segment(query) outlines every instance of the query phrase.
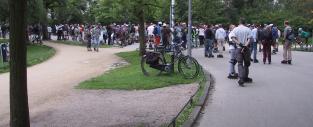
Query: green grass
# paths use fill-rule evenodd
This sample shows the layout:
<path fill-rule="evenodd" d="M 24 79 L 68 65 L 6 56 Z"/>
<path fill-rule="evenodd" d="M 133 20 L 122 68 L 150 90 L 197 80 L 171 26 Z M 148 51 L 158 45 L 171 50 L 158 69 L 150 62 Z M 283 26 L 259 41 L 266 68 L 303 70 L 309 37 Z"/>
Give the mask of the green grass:
<path fill-rule="evenodd" d="M 158 76 L 149 76 L 151 77 L 144 76 L 141 70 L 140 63 L 140 58 L 137 51 L 131 51 L 133 52 L 128 52 L 118 53 L 117 55 L 125 60 L 130 63 L 129 65 L 119 68 L 110 71 L 98 77 L 85 81 L 81 83 L 77 87 L 77 88 L 84 89 L 110 89 L 133 90 L 146 90 L 164 87 L 172 85 L 181 84 L 186 84 L 195 82 L 199 81 L 200 77 L 191 80 L 189 79 L 184 79 L 181 75 L 177 73 L 171 74 L 166 74 Z"/>
<path fill-rule="evenodd" d="M 200 83 L 200 87 L 199 89 L 193 98 L 193 102 L 186 107 L 183 111 L 178 117 L 176 121 L 176 125 L 179 127 L 183 125 L 184 123 L 185 122 L 190 118 L 191 114 L 194 109 L 196 105 L 199 101 L 200 97 L 203 96 L 204 92 L 204 85 L 206 84 L 207 80 L 204 74 L 202 72 L 200 76 L 201 78 L 199 79 L 202 79 Z"/>
<path fill-rule="evenodd" d="M 55 50 L 52 48 L 47 46 L 41 45 L 28 45 L 27 48 L 27 66 L 32 66 L 40 63 L 50 58 L 55 54 Z M 9 64 L 7 63 L 3 63 L 1 57 L 0 66 L 0 73 L 10 72 L 9 71 Z"/>
<path fill-rule="evenodd" d="M 6 43 L 10 40 L 7 39 L 0 39 L 0 43 Z"/>
<path fill-rule="evenodd" d="M 66 45 L 81 46 L 87 46 L 81 42 L 76 41 L 64 40 L 60 40 L 58 41 L 53 41 L 51 42 L 66 44 Z M 100 44 L 100 48 L 111 48 L 112 46 L 105 44 Z"/>

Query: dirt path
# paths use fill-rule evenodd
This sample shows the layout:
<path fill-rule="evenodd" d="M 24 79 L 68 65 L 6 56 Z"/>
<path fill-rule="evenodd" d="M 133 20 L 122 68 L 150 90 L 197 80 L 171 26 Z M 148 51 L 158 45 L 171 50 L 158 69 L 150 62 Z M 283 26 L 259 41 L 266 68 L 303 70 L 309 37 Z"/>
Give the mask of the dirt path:
<path fill-rule="evenodd" d="M 136 46 L 132 46 L 125 48 L 115 48 L 101 49 L 99 53 L 93 52 L 87 52 L 85 48 L 76 46 L 71 46 L 52 43 L 45 44 L 56 49 L 57 53 L 53 58 L 41 64 L 28 68 L 28 84 L 29 100 L 31 120 L 31 125 L 40 127 L 45 126 L 61 127 L 68 126 L 82 127 L 89 126 L 126 126 L 145 125 L 158 126 L 165 122 L 168 122 L 171 117 L 177 113 L 180 108 L 186 101 L 192 93 L 196 91 L 198 85 L 185 85 L 147 91 L 124 91 L 102 90 L 78 90 L 73 88 L 80 82 L 86 80 L 101 74 L 105 71 L 109 69 L 111 65 L 122 60 L 112 54 L 119 52 L 134 50 Z M 8 126 L 9 110 L 9 74 L 0 74 L 0 127 Z"/>

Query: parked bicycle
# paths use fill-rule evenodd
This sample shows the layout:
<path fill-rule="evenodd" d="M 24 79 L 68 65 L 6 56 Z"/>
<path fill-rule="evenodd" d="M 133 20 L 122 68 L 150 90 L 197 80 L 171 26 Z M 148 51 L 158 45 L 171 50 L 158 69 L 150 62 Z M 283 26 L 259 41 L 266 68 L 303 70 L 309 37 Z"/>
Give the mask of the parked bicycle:
<path fill-rule="evenodd" d="M 161 46 L 157 46 L 155 50 L 156 51 L 149 51 L 142 57 L 141 62 L 141 68 L 144 75 L 149 76 L 153 76 L 159 75 L 163 72 L 168 73 L 174 73 L 174 66 L 176 62 L 178 67 L 178 72 L 183 75 L 184 78 L 191 79 L 195 78 L 199 75 L 200 67 L 197 61 L 197 60 L 190 56 L 187 56 L 182 53 L 182 48 L 180 44 L 173 44 L 167 47 Z M 169 59 L 170 57 L 170 61 L 168 63 L 167 59 Z"/>

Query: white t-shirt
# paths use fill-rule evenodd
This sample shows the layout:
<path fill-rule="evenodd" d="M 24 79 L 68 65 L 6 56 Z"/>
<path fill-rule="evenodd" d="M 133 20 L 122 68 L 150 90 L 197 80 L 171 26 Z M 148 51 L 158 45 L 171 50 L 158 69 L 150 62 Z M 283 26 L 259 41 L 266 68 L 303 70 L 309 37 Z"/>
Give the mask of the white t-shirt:
<path fill-rule="evenodd" d="M 150 25 L 147 29 L 148 33 L 148 35 L 155 35 L 153 33 L 154 29 L 154 25 Z"/>
<path fill-rule="evenodd" d="M 224 29 L 222 28 L 220 28 L 216 30 L 216 34 L 215 35 L 216 39 L 225 39 L 226 35 L 226 33 Z"/>
<path fill-rule="evenodd" d="M 202 28 L 200 28 L 199 31 L 199 36 L 204 36 L 205 34 L 205 30 Z"/>
<path fill-rule="evenodd" d="M 234 32 L 234 35 L 230 37 L 236 37 L 239 42 L 244 45 L 246 44 L 248 39 L 252 37 L 251 34 L 251 29 L 250 29 L 247 27 L 243 25 L 239 25 L 238 27 L 234 28 L 235 29 L 231 32 Z"/>

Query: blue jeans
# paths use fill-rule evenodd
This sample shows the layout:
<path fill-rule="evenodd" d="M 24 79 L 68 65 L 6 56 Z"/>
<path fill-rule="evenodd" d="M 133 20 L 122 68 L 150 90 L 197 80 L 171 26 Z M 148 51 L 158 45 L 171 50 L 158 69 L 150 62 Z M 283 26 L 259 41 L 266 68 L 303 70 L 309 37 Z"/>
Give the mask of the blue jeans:
<path fill-rule="evenodd" d="M 213 40 L 210 39 L 206 39 L 205 50 L 205 55 L 206 57 L 209 53 L 209 55 L 213 55 L 212 52 L 213 44 Z"/>
<path fill-rule="evenodd" d="M 257 58 L 256 59 L 257 55 L 257 42 L 252 42 L 250 48 L 251 55 L 254 55 L 253 56 L 253 60 L 256 60 Z M 254 54 L 252 54 L 252 53 L 253 53 Z"/>

